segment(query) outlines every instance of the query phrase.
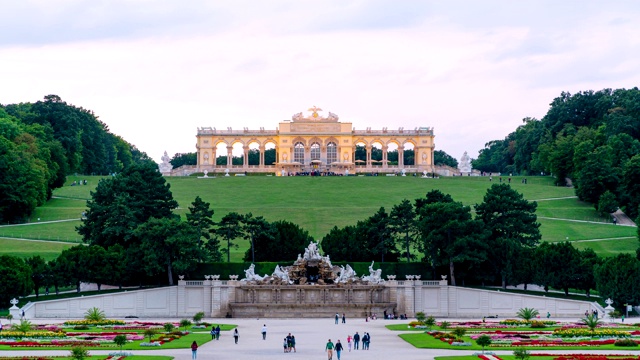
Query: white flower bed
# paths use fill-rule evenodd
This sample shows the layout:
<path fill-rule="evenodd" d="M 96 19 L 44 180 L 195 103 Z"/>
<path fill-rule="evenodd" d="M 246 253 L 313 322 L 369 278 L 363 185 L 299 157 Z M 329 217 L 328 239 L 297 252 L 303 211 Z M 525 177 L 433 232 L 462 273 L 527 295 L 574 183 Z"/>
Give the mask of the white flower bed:
<path fill-rule="evenodd" d="M 153 342 L 151 343 L 145 342 L 138 344 L 142 347 L 159 347 L 162 345 L 158 342 Z"/>

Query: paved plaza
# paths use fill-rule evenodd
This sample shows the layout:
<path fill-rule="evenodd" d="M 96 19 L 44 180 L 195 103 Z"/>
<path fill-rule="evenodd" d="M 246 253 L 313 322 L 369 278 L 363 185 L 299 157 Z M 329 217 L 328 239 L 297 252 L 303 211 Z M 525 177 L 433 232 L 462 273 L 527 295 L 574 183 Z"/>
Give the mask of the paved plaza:
<path fill-rule="evenodd" d="M 417 349 L 397 336 L 402 332 L 386 330 L 385 325 L 397 323 L 407 323 L 407 320 L 378 320 L 366 322 L 364 318 L 360 319 L 347 319 L 346 324 L 335 324 L 333 317 L 325 319 L 204 319 L 208 322 L 215 323 L 237 324 L 240 335 L 239 344 L 235 344 L 231 331 L 222 331 L 219 341 L 213 340 L 199 347 L 198 352 L 198 359 L 239 359 L 328 359 L 324 349 L 327 340 L 330 339 L 335 343 L 339 338 L 346 348 L 346 336 L 359 332 L 361 336 L 364 332 L 370 333 L 371 339 L 370 350 L 361 350 L 343 351 L 341 359 L 401 359 L 405 360 L 418 359 L 430 360 L 437 356 L 469 355 L 477 351 L 430 349 Z M 131 351 L 136 355 L 167 355 L 179 360 L 191 359 L 191 349 L 170 349 L 166 350 L 145 350 Z M 17 351 L 0 351 L 0 356 L 15 356 L 19 354 L 68 355 L 69 350 L 55 351 Z M 548 353 L 564 354 L 571 353 L 596 353 L 638 354 L 632 351 L 606 351 L 580 350 L 550 351 L 539 350 Z M 283 340 L 289 332 L 295 335 L 297 352 L 283 353 Z M 113 350 L 89 350 L 93 355 L 106 354 Z M 262 340 L 261 330 L 264 323 L 268 329 L 266 340 Z M 142 319 L 146 321 L 163 322 L 176 321 L 176 319 Z M 31 321 L 35 323 L 44 323 L 63 322 L 42 319 Z M 496 354 L 512 354 L 512 351 L 495 351 Z M 562 319 L 569 321 L 578 321 L 578 319 Z M 446 319 L 451 322 L 457 319 Z M 335 353 L 333 359 L 337 359 Z"/>

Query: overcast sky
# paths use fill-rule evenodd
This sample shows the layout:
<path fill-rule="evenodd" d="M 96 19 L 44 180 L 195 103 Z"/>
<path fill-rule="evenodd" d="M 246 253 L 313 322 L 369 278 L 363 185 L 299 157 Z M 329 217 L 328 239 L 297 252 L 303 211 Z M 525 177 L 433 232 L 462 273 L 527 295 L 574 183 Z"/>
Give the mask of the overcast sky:
<path fill-rule="evenodd" d="M 450 1 L 304 1 L 223 1 L 11 0 L 0 0 L 0 103 L 36 102 L 48 94 L 58 94 L 65 102 L 92 110 L 111 130 L 159 161 L 163 153 L 194 152 L 197 127 L 275 129 L 279 122 L 315 105 L 340 116 L 341 121 L 351 121 L 356 129 L 435 127 L 436 147 L 459 159 L 466 150 L 474 159 L 487 141 L 504 138 L 528 117 L 542 118 L 552 100 L 562 92 L 636 87 L 640 82 L 640 1 Z"/>

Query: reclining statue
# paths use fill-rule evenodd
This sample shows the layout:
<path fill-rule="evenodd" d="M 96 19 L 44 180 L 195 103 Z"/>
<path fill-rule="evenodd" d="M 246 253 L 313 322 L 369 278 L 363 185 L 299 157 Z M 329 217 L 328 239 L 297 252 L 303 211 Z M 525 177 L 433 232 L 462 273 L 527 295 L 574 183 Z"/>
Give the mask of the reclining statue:
<path fill-rule="evenodd" d="M 240 281 L 261 281 L 268 276 L 265 275 L 264 277 L 255 274 L 255 265 L 251 264 L 249 268 L 245 271 L 245 278 Z"/>
<path fill-rule="evenodd" d="M 367 282 L 376 284 L 381 283 L 385 282 L 384 281 L 381 276 L 381 269 L 374 270 L 373 267 L 374 262 L 373 260 L 370 266 L 369 265 L 369 270 L 370 274 L 367 276 L 363 276 L 362 279 L 363 281 L 367 281 Z"/>

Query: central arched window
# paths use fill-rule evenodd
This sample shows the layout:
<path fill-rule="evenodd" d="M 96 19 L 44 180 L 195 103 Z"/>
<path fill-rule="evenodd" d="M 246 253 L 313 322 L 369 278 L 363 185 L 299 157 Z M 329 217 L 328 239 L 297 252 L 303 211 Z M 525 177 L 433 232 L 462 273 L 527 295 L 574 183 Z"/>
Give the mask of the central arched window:
<path fill-rule="evenodd" d="M 294 146 L 294 157 L 293 161 L 296 162 L 304 163 L 304 147 L 303 143 L 299 142 L 297 142 Z"/>
<path fill-rule="evenodd" d="M 338 161 L 337 156 L 337 147 L 336 143 L 330 141 L 327 145 L 327 163 L 330 164 Z"/>
<path fill-rule="evenodd" d="M 311 160 L 319 160 L 320 158 L 320 145 L 317 143 L 312 143 L 310 148 Z"/>

